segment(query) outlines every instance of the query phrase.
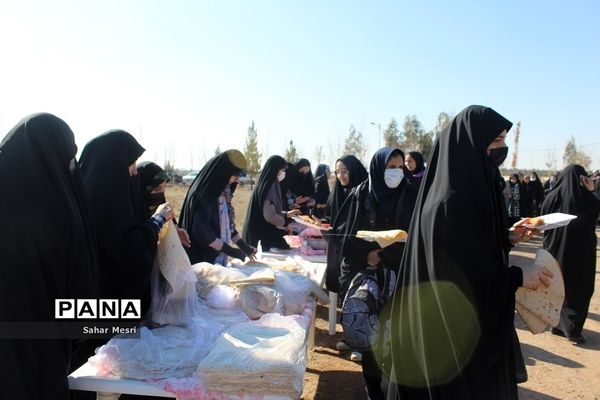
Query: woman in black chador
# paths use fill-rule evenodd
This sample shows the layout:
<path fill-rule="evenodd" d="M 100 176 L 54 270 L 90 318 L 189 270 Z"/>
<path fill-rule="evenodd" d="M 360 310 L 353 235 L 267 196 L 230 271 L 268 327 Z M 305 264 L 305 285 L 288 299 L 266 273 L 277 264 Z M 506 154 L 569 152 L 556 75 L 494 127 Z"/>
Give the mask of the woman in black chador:
<path fill-rule="evenodd" d="M 23 119 L 6 135 L 0 144 L 0 179 L 4 187 L 0 215 L 3 226 L 0 235 L 0 270 L 2 274 L 0 281 L 0 323 L 38 323 L 22 334 L 53 334 L 42 325 L 55 321 L 55 299 L 97 298 L 97 277 L 96 246 L 92 221 L 78 164 L 75 158 L 77 151 L 73 133 L 65 122 L 50 114 L 35 114 Z M 68 378 L 72 339 L 24 339 L 2 327 L 4 339 L 0 339 L 0 353 L 2 357 L 0 372 L 0 399 L 69 399 Z"/>
<path fill-rule="evenodd" d="M 316 170 L 314 182 L 315 204 L 313 215 L 319 218 L 324 218 L 326 209 L 327 201 L 329 197 L 330 193 L 329 183 L 328 182 L 330 174 L 330 169 L 328 165 L 323 164 L 319 164 Z"/>
<path fill-rule="evenodd" d="M 576 215 L 577 219 L 573 220 L 565 227 L 544 231 L 544 247 L 557 259 L 561 266 L 565 285 L 565 298 L 558 327 L 551 330 L 554 334 L 565 336 L 577 343 L 585 342 L 582 332 L 594 288 L 596 269 L 596 252 L 597 238 L 595 232 L 595 226 L 600 210 L 600 200 L 593 195 L 594 181 L 588 178 L 584 168 L 579 165 L 569 165 L 561 173 L 554 188 L 548 194 L 542 206 L 541 213 L 545 214 L 557 212 Z"/>
<path fill-rule="evenodd" d="M 284 200 L 280 183 L 286 178 L 287 162 L 280 156 L 274 155 L 267 160 L 261 172 L 257 183 L 252 193 L 247 210 L 243 233 L 243 240 L 255 248 L 261 240 L 262 249 L 266 251 L 271 248 L 290 249 L 288 245 L 282 236 L 288 233 L 288 227 L 289 221 L 286 216 L 297 213 L 297 211 L 285 211 Z"/>
<path fill-rule="evenodd" d="M 291 197 L 296 205 L 299 206 L 302 214 L 310 214 L 315 204 L 315 189 L 314 180 L 312 175 L 310 162 L 306 159 L 302 158 L 295 164 L 293 169 L 287 171 L 287 173 L 291 174 L 290 179 L 291 178 L 288 189 L 291 193 Z"/>
<path fill-rule="evenodd" d="M 341 265 L 340 288 L 341 297 L 344 297 L 354 276 L 367 268 L 385 268 L 397 272 L 405 243 L 396 243 L 381 249 L 376 243 L 364 241 L 354 236 L 358 230 L 383 231 L 394 229 L 408 229 L 416 198 L 416 188 L 410 181 L 404 178 L 404 154 L 399 148 L 385 147 L 376 152 L 371 161 L 368 180 L 361 183 L 351 194 L 343 208 L 347 207 L 347 211 L 342 211 L 347 216 L 342 247 L 343 260 Z M 371 399 L 383 399 L 381 387 L 381 372 L 372 351 L 364 351 L 362 355 L 362 366 L 368 394 Z"/>
<path fill-rule="evenodd" d="M 256 250 L 243 241 L 237 231 L 235 221 L 235 211 L 232 205 L 231 200 L 241 173 L 247 166 L 247 160 L 239 150 L 227 150 L 209 160 L 199 173 L 190 187 L 181 210 L 180 225 L 189 232 L 192 245 L 187 250 L 192 264 L 200 262 L 218 263 L 227 266 L 228 256 L 244 260 L 246 256 L 252 257 Z M 235 242 L 238 248 L 232 247 Z"/>
<path fill-rule="evenodd" d="M 541 280 L 548 284 L 548 271 L 543 267 L 530 268 L 524 277 L 520 268 L 509 267 L 507 255 L 512 243 L 528 238 L 531 232 L 519 226 L 509 238 L 506 210 L 498 167 L 506 157 L 505 137 L 512 124 L 492 109 L 480 106 L 470 106 L 457 115 L 449 126 L 438 136 L 418 195 L 391 309 L 391 352 L 392 364 L 388 399 L 458 399 L 462 400 L 517 399 L 514 347 L 516 338 L 514 326 L 515 292 L 518 286 L 537 287 Z"/>
<path fill-rule="evenodd" d="M 353 189 L 368 178 L 367 171 L 361 162 L 354 155 L 346 155 L 335 161 L 335 167 L 336 181 L 327 202 L 326 217 L 331 224 L 331 228 L 330 235 L 326 237 L 328 243 L 327 252 L 326 286 L 329 291 L 339 292 L 340 265 L 342 259 L 341 248 L 343 233 L 346 227 L 347 213 L 339 213 L 343 208 L 342 206 L 350 194 Z"/>
<path fill-rule="evenodd" d="M 150 305 L 150 277 L 157 248 L 158 234 L 164 223 L 174 217 L 174 213 L 168 203 L 161 204 L 149 219 L 144 219 L 139 216 L 137 198 L 132 194 L 139 189 L 132 178 L 137 172 L 135 162 L 145 150 L 128 132 L 120 130 L 111 130 L 93 139 L 84 147 L 81 157 L 81 168 L 95 219 L 99 250 L 100 278 L 100 290 L 101 298 L 112 299 L 141 299 L 142 315 L 146 312 Z"/>

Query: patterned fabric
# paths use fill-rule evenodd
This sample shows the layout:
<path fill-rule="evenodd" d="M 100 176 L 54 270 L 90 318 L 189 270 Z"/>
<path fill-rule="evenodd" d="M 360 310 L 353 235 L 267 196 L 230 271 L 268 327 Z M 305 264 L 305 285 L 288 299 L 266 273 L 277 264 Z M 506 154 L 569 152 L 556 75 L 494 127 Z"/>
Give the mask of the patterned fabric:
<path fill-rule="evenodd" d="M 224 244 L 231 244 L 231 237 L 232 229 L 231 225 L 229 209 L 227 201 L 225 191 L 218 197 L 218 204 L 220 227 L 220 238 Z M 214 264 L 219 264 L 227 267 L 228 256 L 221 252 L 216 259 Z"/>
<path fill-rule="evenodd" d="M 508 206 L 509 217 L 516 218 L 521 216 L 520 205 L 520 187 L 518 183 L 514 185 L 510 185 L 510 190 L 511 198 L 509 199 Z"/>

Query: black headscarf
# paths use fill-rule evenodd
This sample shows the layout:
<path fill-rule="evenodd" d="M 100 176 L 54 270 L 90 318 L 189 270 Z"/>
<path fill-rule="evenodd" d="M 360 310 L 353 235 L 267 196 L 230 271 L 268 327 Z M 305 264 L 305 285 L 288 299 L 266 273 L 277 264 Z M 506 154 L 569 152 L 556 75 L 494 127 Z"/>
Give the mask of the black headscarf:
<path fill-rule="evenodd" d="M 128 169 L 144 151 L 143 147 L 127 132 L 120 130 L 111 130 L 93 139 L 83 149 L 80 162 L 86 189 L 89 196 L 95 218 L 99 249 L 101 292 L 102 298 L 125 298 L 142 299 L 142 309 L 143 313 L 149 307 L 150 295 L 149 281 L 157 246 L 157 233 L 149 223 L 143 223 L 138 216 L 134 199 L 132 195 L 134 182 L 130 177 Z"/>
<path fill-rule="evenodd" d="M 544 191 L 542 183 L 537 173 L 534 171 L 530 174 L 535 176 L 536 180 L 535 181 L 529 180 L 531 181 L 527 184 L 529 195 L 532 198 L 537 201 L 539 207 L 544 198 Z"/>
<path fill-rule="evenodd" d="M 569 336 L 580 336 L 588 311 L 589 304 L 593 293 L 596 270 L 596 251 L 597 239 L 595 231 L 596 222 L 600 211 L 600 200 L 580 184 L 580 176 L 587 176 L 586 172 L 582 166 L 573 164 L 566 167 L 560 175 L 554 188 L 548 193 L 541 210 L 541 214 L 560 213 L 576 215 L 577 219 L 573 220 L 565 227 L 544 231 L 544 246 L 558 261 L 562 268 L 565 285 L 565 298 L 559 327 Z"/>
<path fill-rule="evenodd" d="M 350 190 L 357 186 L 368 178 L 368 173 L 360 160 L 353 155 L 346 155 L 336 160 L 336 165 L 338 161 L 343 163 L 348 171 L 349 175 L 349 182 L 347 186 L 343 187 L 338 178 L 336 180 L 327 202 L 327 215 L 330 216 L 332 222 L 335 220 L 343 203 L 346 199 L 350 192 Z"/>
<path fill-rule="evenodd" d="M 306 174 L 299 172 L 300 169 L 307 166 L 310 168 L 310 162 L 306 159 L 302 158 L 295 164 L 294 169 L 294 178 L 292 181 L 290 189 L 292 193 L 298 196 L 305 196 L 314 197 L 314 180 L 312 175 L 310 172 Z"/>
<path fill-rule="evenodd" d="M 439 135 L 434 145 L 429 164 L 419 190 L 413 217 L 408 230 L 409 236 L 401 264 L 397 287 L 391 311 L 392 325 L 392 339 L 393 379 L 401 385 L 400 389 L 407 398 L 421 399 L 490 398 L 509 398 L 516 395 L 515 375 L 511 349 L 514 332 L 514 293 L 521 280 L 521 271 L 508 267 L 507 255 L 509 247 L 505 206 L 500 184 L 499 172 L 487 154 L 487 148 L 500 133 L 511 128 L 512 123 L 490 108 L 471 105 L 457 115 Z M 412 390 L 411 386 L 428 388 Z"/>
<path fill-rule="evenodd" d="M 392 189 L 385 184 L 384 177 L 387 164 L 392 157 L 405 155 L 399 148 L 385 147 L 377 151 L 371 159 L 369 179 L 358 185 L 351 193 L 343 205 L 339 215 L 334 222 L 334 227 L 343 231 L 340 256 L 343 256 L 340 278 L 340 293 L 344 296 L 350 282 L 357 273 L 367 267 L 367 257 L 369 252 L 380 248 L 377 243 L 364 241 L 355 237 L 357 231 L 361 230 L 380 231 L 395 229 L 407 230 L 415 204 L 416 190 L 415 184 L 404 178 L 397 187 Z M 404 243 L 395 243 L 383 249 L 379 254 L 382 264 L 386 268 L 397 271 L 404 247 Z M 340 221 L 341 215 L 346 216 L 345 221 Z"/>
<path fill-rule="evenodd" d="M 51 114 L 42 113 L 29 116 L 20 121 L 4 138 L 0 144 L 0 179 L 4 186 L 0 218 L 4 227 L 0 232 L 0 270 L 3 274 L 0 283 L 0 322 L 54 322 L 54 299 L 96 298 L 98 286 L 95 237 L 78 164 L 75 157 L 77 151 L 72 130 L 64 121 Z M 1 339 L 0 346 L 4 367 L 1 372 L 0 398 L 69 398 L 67 378 L 71 349 L 71 340 L 20 340 Z"/>
<path fill-rule="evenodd" d="M 243 240 L 250 245 L 256 247 L 259 240 L 263 240 L 263 246 L 265 241 L 269 242 L 276 241 L 281 243 L 284 232 L 279 230 L 264 219 L 263 210 L 263 206 L 268 194 L 274 186 L 279 189 L 279 193 L 281 193 L 280 183 L 277 180 L 278 171 L 287 167 L 286 161 L 280 156 L 274 155 L 269 158 L 265 164 L 254 189 L 251 196 L 246 215 L 243 232 Z"/>
<path fill-rule="evenodd" d="M 407 174 L 411 177 L 423 171 L 424 171 L 425 167 L 424 163 L 424 159 L 421 153 L 416 151 L 412 151 L 408 153 L 415 162 L 416 166 L 414 171 L 408 171 L 408 169 L 406 169 Z"/>
<path fill-rule="evenodd" d="M 330 194 L 327 172 L 330 168 L 324 164 L 319 164 L 316 170 L 315 177 L 315 200 L 317 204 L 326 204 L 328 198 Z"/>
<path fill-rule="evenodd" d="M 378 150 L 374 155 L 371 161 L 369 173 L 369 190 L 376 202 L 376 207 L 384 214 L 388 214 L 392 213 L 397 203 L 397 199 L 400 193 L 398 188 L 389 188 L 386 184 L 384 178 L 387 163 L 392 156 L 400 155 L 404 160 L 404 154 L 400 149 L 391 147 L 385 147 Z"/>
<path fill-rule="evenodd" d="M 342 251 L 341 246 L 343 242 L 342 236 L 345 230 L 345 223 L 348 216 L 344 213 L 340 213 L 343 204 L 350 194 L 352 189 L 357 186 L 368 178 L 367 171 L 361 162 L 354 155 L 346 155 L 335 161 L 342 162 L 348 171 L 349 177 L 349 184 L 344 188 L 337 177 L 334 185 L 327 202 L 326 214 L 331 222 L 331 235 L 327 237 L 328 244 L 327 253 L 326 286 L 328 290 L 338 293 L 339 289 L 340 266 L 342 257 Z"/>
<path fill-rule="evenodd" d="M 216 250 L 207 249 L 207 243 L 203 243 L 201 238 L 195 235 L 195 224 L 205 224 L 204 228 L 212 233 L 216 238 L 220 238 L 220 221 L 218 211 L 218 199 L 229 183 L 231 176 L 238 175 L 247 168 L 247 162 L 244 156 L 239 150 L 232 149 L 223 152 L 210 159 L 201 170 L 194 180 L 185 198 L 180 215 L 180 224 L 190 235 L 192 246 L 187 250 L 192 262 L 205 261 L 213 261 L 218 254 Z M 202 219 L 196 221 L 195 216 Z"/>
<path fill-rule="evenodd" d="M 248 166 L 245 158 L 239 150 L 232 149 L 223 152 L 217 155 L 208 161 L 195 178 L 188 191 L 185 198 L 180 215 L 180 223 L 185 230 L 187 225 L 191 228 L 191 220 L 194 210 L 202 204 L 208 204 L 216 201 L 225 189 L 229 182 L 231 176 L 238 175 Z"/>
<path fill-rule="evenodd" d="M 154 211 L 159 204 L 152 204 L 151 191 L 156 188 L 164 182 L 168 182 L 170 178 L 166 172 L 159 166 L 153 162 L 146 161 L 137 164 L 137 175 L 133 177 L 132 187 L 133 191 L 134 203 L 136 207 L 139 220 L 143 221 L 151 217 Z M 160 204 L 166 202 L 164 193 L 156 194 L 161 200 Z"/>

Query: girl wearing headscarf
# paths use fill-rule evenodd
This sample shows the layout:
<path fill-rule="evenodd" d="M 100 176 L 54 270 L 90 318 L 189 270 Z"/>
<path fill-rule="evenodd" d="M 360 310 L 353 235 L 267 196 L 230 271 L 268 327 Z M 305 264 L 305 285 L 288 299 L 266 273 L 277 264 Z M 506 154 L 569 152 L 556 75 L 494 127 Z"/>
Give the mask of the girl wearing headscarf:
<path fill-rule="evenodd" d="M 513 224 L 518 221 L 523 217 L 527 215 L 526 210 L 526 197 L 525 189 L 523 184 L 519 182 L 519 174 L 512 174 L 509 179 L 508 192 L 508 209 L 509 223 Z"/>
<path fill-rule="evenodd" d="M 340 265 L 342 260 L 341 248 L 342 242 L 342 236 L 346 226 L 347 214 L 339 212 L 344 208 L 342 206 L 350 194 L 353 189 L 368 178 L 367 171 L 361 162 L 354 155 L 347 155 L 336 160 L 335 167 L 336 181 L 327 201 L 326 218 L 331 222 L 331 228 L 330 235 L 326 237 L 328 243 L 327 252 L 326 286 L 329 291 L 339 292 Z"/>
<path fill-rule="evenodd" d="M 93 139 L 84 147 L 81 157 L 81 168 L 95 219 L 99 250 L 100 278 L 100 290 L 101 298 L 114 299 L 141 299 L 141 311 L 144 316 L 150 305 L 150 278 L 157 249 L 158 234 L 164 223 L 174 217 L 174 212 L 168 203 L 161 204 L 149 219 L 140 218 L 133 192 L 137 190 L 132 178 L 137 172 L 135 162 L 145 150 L 129 133 L 122 130 L 111 130 Z"/>
<path fill-rule="evenodd" d="M 244 242 L 237 231 L 235 223 L 235 211 L 232 205 L 231 200 L 241 173 L 247 166 L 247 160 L 239 150 L 227 150 L 210 159 L 199 173 L 190 187 L 183 204 L 180 220 L 181 226 L 189 232 L 192 245 L 187 251 L 192 264 L 200 262 L 218 263 L 227 266 L 228 256 L 244 260 L 246 256 L 252 257 L 256 250 Z M 236 244 L 238 248 L 231 247 L 232 242 Z"/>
<path fill-rule="evenodd" d="M 594 181 L 588 177 L 583 167 L 571 164 L 565 168 L 557 181 L 554 189 L 549 192 L 542 206 L 541 214 L 562 213 L 578 216 L 566 226 L 544 232 L 544 248 L 550 252 L 558 261 L 561 266 L 565 287 L 565 297 L 558 327 L 552 329 L 552 333 L 566 337 L 577 343 L 585 342 L 582 332 L 594 288 L 596 269 L 596 251 L 597 239 L 595 231 L 595 226 L 600 210 L 600 200 L 593 195 L 594 187 Z"/>
<path fill-rule="evenodd" d="M 531 202 L 531 216 L 536 216 L 540 215 L 539 212 L 544 199 L 544 190 L 541 182 L 538 175 L 535 171 L 532 171 L 529 177 L 529 181 L 527 184 L 527 188 L 528 196 Z"/>
<path fill-rule="evenodd" d="M 314 215 L 319 218 L 325 217 L 325 209 L 327 205 L 327 200 L 330 194 L 329 182 L 330 170 L 329 166 L 324 164 L 319 164 L 315 173 L 315 177 L 314 181 L 315 203 Z"/>
<path fill-rule="evenodd" d="M 406 155 L 405 164 L 407 172 L 407 178 L 411 180 L 418 185 L 419 185 L 425 172 L 425 168 L 424 161 L 423 157 L 421 153 L 415 151 L 411 151 Z"/>
<path fill-rule="evenodd" d="M 166 185 L 170 180 L 170 176 L 159 166 L 153 162 L 145 161 L 137 164 L 137 175 L 133 177 L 133 195 L 136 200 L 138 217 L 141 220 L 148 220 L 156 211 L 158 206 L 167 202 L 165 196 Z M 190 247 L 191 243 L 186 230 L 181 228 L 176 225 L 176 229 L 183 246 Z"/>
<path fill-rule="evenodd" d="M 407 230 L 415 204 L 416 188 L 413 183 L 404 178 L 404 154 L 399 148 L 385 147 L 376 152 L 371 161 L 368 179 L 357 186 L 344 205 L 347 210 L 342 250 L 343 260 L 341 265 L 340 288 L 341 297 L 344 297 L 354 276 L 359 272 L 369 267 L 377 269 L 384 268 L 397 272 L 404 247 L 404 243 L 396 243 L 382 249 L 375 243 L 362 240 L 355 237 L 357 230 L 382 231 L 393 229 Z M 372 351 L 364 351 L 362 355 L 362 368 L 368 394 L 371 399 L 383 399 L 381 387 L 381 372 Z"/>
<path fill-rule="evenodd" d="M 312 175 L 310 162 L 307 159 L 301 158 L 294 166 L 292 174 L 292 179 L 289 188 L 295 205 L 299 207 L 302 214 L 310 214 L 312 208 L 315 204 L 315 189 L 314 180 Z"/>
<path fill-rule="evenodd" d="M 281 156 L 273 155 L 266 161 L 250 199 L 243 231 L 243 240 L 251 246 L 257 247 L 260 240 L 264 251 L 271 248 L 290 249 L 283 237 L 288 231 L 288 224 L 287 215 L 292 215 L 298 211 L 286 212 L 284 206 L 284 198 L 282 194 L 280 182 L 285 179 L 287 165 L 285 160 Z"/>
<path fill-rule="evenodd" d="M 480 106 L 470 106 L 457 115 L 438 136 L 418 195 L 391 309 L 391 373 L 388 399 L 503 399 L 517 399 L 515 348 L 517 338 L 514 327 L 515 291 L 520 285 L 535 289 L 542 281 L 547 284 L 550 273 L 543 267 L 531 267 L 524 275 L 520 268 L 508 266 L 508 251 L 512 243 L 528 238 L 532 232 L 520 226 L 514 227 L 510 237 L 498 168 L 508 153 L 504 137 L 513 124 L 491 109 Z M 469 179 L 465 179 L 464 171 L 469 172 Z"/>
<path fill-rule="evenodd" d="M 0 323 L 40 323 L 39 329 L 45 329 L 44 324 L 55 322 L 55 299 L 96 298 L 98 285 L 96 244 L 92 221 L 78 164 L 75 156 L 77 152 L 73 132 L 64 121 L 51 114 L 42 113 L 29 116 L 20 121 L 4 138 L 0 144 L 0 178 L 7 189 L 2 192 L 3 205 L 0 209 L 0 218 L 5 225 L 0 234 L 0 269 L 3 276 L 0 280 Z M 10 339 L 11 332 L 2 327 L 4 339 L 0 339 L 0 353 L 2 357 L 2 367 L 0 373 L 0 399 L 36 399 L 40 398 L 69 399 L 68 377 L 72 339 L 27 339 L 16 336 Z"/>

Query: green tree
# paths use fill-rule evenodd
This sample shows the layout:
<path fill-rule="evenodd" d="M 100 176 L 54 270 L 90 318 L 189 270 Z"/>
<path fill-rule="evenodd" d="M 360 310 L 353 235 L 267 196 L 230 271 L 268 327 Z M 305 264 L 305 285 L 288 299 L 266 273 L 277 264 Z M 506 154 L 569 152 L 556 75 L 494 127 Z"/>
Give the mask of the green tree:
<path fill-rule="evenodd" d="M 429 133 L 424 133 L 420 136 L 418 141 L 419 145 L 419 151 L 422 155 L 426 163 L 429 158 L 433 149 L 433 145 L 435 136 L 432 131 L 428 132 Z"/>
<path fill-rule="evenodd" d="M 285 151 L 285 158 L 287 162 L 295 164 L 299 159 L 299 157 L 297 153 L 297 150 L 293 142 L 293 140 L 290 140 L 288 148 Z"/>
<path fill-rule="evenodd" d="M 247 172 L 251 179 L 251 183 L 253 181 L 253 177 L 257 176 L 260 171 L 261 165 L 261 155 L 258 150 L 257 137 L 257 131 L 255 125 L 253 120 L 251 124 L 248 128 L 246 142 L 244 152 L 247 162 Z"/>
<path fill-rule="evenodd" d="M 324 153 L 323 146 L 321 145 L 315 148 L 315 160 L 317 164 L 321 164 L 325 159 L 325 155 Z"/>
<path fill-rule="evenodd" d="M 174 173 L 175 171 L 175 169 L 173 163 L 170 161 L 165 161 L 164 166 L 164 168 L 165 172 L 170 173 Z"/>
<path fill-rule="evenodd" d="M 401 136 L 403 139 L 400 144 L 402 149 L 406 152 L 416 150 L 420 150 L 419 145 L 420 138 L 425 134 L 425 132 L 420 122 L 415 115 L 407 116 L 404 121 Z"/>
<path fill-rule="evenodd" d="M 215 153 L 214 155 L 216 156 L 220 154 L 221 154 L 222 150 L 221 152 L 220 146 L 217 146 L 216 151 L 215 149 Z"/>
<path fill-rule="evenodd" d="M 400 143 L 400 133 L 397 122 L 393 117 L 388 124 L 386 128 L 383 133 L 384 142 L 384 146 L 391 147 L 398 147 Z"/>
<path fill-rule="evenodd" d="M 350 154 L 354 155 L 364 163 L 365 163 L 366 159 L 367 148 L 365 143 L 361 132 L 357 132 L 354 126 L 352 124 L 349 129 L 349 133 L 345 140 L 344 149 L 344 154 Z"/>
<path fill-rule="evenodd" d="M 433 129 L 426 133 L 423 133 L 418 140 L 419 144 L 419 150 L 422 154 L 425 160 L 428 160 L 429 156 L 430 156 L 433 149 L 433 144 L 437 138 L 437 137 L 451 122 L 453 117 L 447 113 L 441 112 L 437 118 L 436 125 Z"/>
<path fill-rule="evenodd" d="M 591 159 L 586 153 L 582 151 L 577 148 L 575 139 L 572 135 L 567 142 L 563 156 L 563 161 L 565 165 L 572 164 L 577 164 L 581 165 L 584 169 L 589 169 L 591 163 Z"/>

